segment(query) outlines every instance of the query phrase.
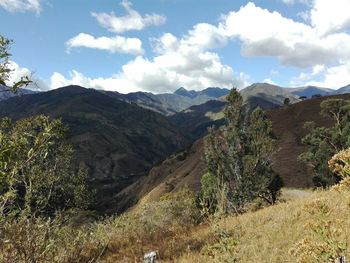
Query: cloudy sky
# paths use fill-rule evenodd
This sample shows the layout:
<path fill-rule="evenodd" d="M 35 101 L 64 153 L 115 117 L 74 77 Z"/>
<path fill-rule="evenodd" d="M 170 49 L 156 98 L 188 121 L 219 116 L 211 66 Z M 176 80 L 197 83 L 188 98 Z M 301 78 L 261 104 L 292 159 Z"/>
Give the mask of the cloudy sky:
<path fill-rule="evenodd" d="M 141 90 L 158 93 L 171 92 L 180 87 L 198 90 L 211 86 L 242 88 L 254 82 L 267 82 L 286 87 L 313 85 L 330 88 L 337 88 L 350 84 L 350 0 L 262 0 L 250 1 L 228 0 L 29 0 L 0 0 L 0 34 L 14 40 L 11 51 L 13 55 L 11 59 L 13 70 L 12 80 L 16 80 L 23 74 L 32 74 L 37 84 L 35 88 L 44 90 L 57 88 L 65 85 L 74 84 L 100 89 L 113 90 L 125 93 Z"/>

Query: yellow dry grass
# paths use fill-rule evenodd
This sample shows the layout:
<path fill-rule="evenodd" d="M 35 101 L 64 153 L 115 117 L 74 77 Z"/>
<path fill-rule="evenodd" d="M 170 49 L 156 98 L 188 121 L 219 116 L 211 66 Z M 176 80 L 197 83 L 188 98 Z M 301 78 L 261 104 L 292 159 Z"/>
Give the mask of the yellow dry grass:
<path fill-rule="evenodd" d="M 184 251 L 182 255 L 176 259 L 161 261 L 162 262 L 255 262 L 263 263 L 300 262 L 320 262 L 319 259 L 304 261 L 296 256 L 288 252 L 307 236 L 316 242 L 323 242 L 308 228 L 308 223 L 315 222 L 330 221 L 333 228 L 338 230 L 339 236 L 335 237 L 335 242 L 342 242 L 346 244 L 350 244 L 350 217 L 348 216 L 350 211 L 350 191 L 318 191 L 297 199 L 236 217 L 228 217 L 206 226 L 187 234 L 189 239 L 200 240 L 204 243 L 208 244 L 213 241 L 212 238 L 216 233 L 217 229 L 221 229 L 231 234 L 232 237 L 236 243 L 232 249 L 227 248 L 219 249 L 222 253 L 214 256 L 208 256 L 203 253 L 203 249 L 195 251 Z M 324 213 L 320 211 L 319 203 L 325 206 L 329 210 Z M 345 256 L 350 257 L 347 246 Z"/>

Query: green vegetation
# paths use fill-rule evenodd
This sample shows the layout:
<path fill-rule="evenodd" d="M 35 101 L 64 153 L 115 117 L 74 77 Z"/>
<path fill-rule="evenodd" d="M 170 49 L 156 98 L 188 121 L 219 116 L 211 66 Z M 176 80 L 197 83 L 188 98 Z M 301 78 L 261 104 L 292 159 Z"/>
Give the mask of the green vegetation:
<path fill-rule="evenodd" d="M 13 41 L 10 40 L 1 35 L 0 36 L 0 85 L 2 85 L 6 86 L 6 81 L 8 81 L 10 77 L 12 71 L 9 67 L 9 57 L 10 59 L 11 55 L 9 52 L 10 47 Z M 32 82 L 29 78 L 28 76 L 23 76 L 20 81 L 14 83 L 7 89 L 9 90 L 1 90 L 1 92 L 10 91 L 16 93 L 20 87 L 25 86 L 26 86 Z"/>
<path fill-rule="evenodd" d="M 277 174 L 274 173 L 271 167 L 270 160 L 272 154 L 275 148 L 275 141 L 273 137 L 271 123 L 266 117 L 260 108 L 255 109 L 252 113 L 248 113 L 243 106 L 243 100 L 237 90 L 233 89 L 227 97 L 228 104 L 225 108 L 226 125 L 223 130 L 216 134 L 211 130 L 206 141 L 206 145 L 205 154 L 208 172 L 202 179 L 202 184 L 201 205 L 210 213 L 217 212 L 221 213 L 232 212 L 241 213 L 245 211 L 246 204 L 260 197 L 272 205 L 276 202 L 282 183 Z"/>
<path fill-rule="evenodd" d="M 10 120 L 5 118 L 0 123 L 0 215 L 17 214 L 29 216 L 34 215 L 49 215 L 53 214 L 58 210 L 70 208 L 86 208 L 90 207 L 91 193 L 87 186 L 87 175 L 82 169 L 76 174 L 72 168 L 72 160 L 73 150 L 64 140 L 65 135 L 67 128 L 58 120 L 49 121 L 49 118 L 41 115 L 27 119 L 21 120 L 14 123 Z"/>
<path fill-rule="evenodd" d="M 283 102 L 284 105 L 289 106 L 290 104 L 290 99 L 289 98 L 285 98 Z"/>
<path fill-rule="evenodd" d="M 228 96 L 224 112 L 226 125 L 218 131 L 210 131 L 205 143 L 205 157 L 208 171 L 201 177 L 201 191 L 197 193 L 185 188 L 166 195 L 156 202 L 141 202 L 121 215 L 97 220 L 93 212 L 89 211 L 94 201 L 94 191 L 88 187 L 88 173 L 83 169 L 74 168 L 73 147 L 67 141 L 67 128 L 62 122 L 43 115 L 13 121 L 7 117 L 0 121 L 0 262 L 18 263 L 125 262 L 139 262 L 145 253 L 156 250 L 161 262 L 301 262 L 305 263 L 334 262 L 345 256 L 349 257 L 350 219 L 346 216 L 349 212 L 350 190 L 350 101 L 338 99 L 325 100 L 321 104 L 321 113 L 334 121 L 334 126 L 314 128 L 315 124 L 307 123 L 308 127 L 314 129 L 302 140 L 310 149 L 300 157 L 312 167 L 317 185 L 325 186 L 335 182 L 341 182 L 329 191 L 318 190 L 312 193 L 298 190 L 303 197 L 285 203 L 280 195 L 283 180 L 271 169 L 271 157 L 276 149 L 272 126 L 262 109 L 258 108 L 251 112 L 243 103 L 243 99 L 234 88 Z M 0 37 L 0 85 L 9 79 L 8 51 L 11 41 Z M 81 89 L 77 91 L 79 96 L 87 95 L 88 105 L 98 108 L 101 103 L 92 104 L 92 100 L 110 102 L 110 107 L 116 109 L 113 100 L 104 101 L 106 96 L 97 93 L 93 95 Z M 137 145 L 146 139 L 145 132 L 151 134 L 152 129 L 140 129 L 140 137 L 136 140 L 130 140 L 130 145 Z M 8 89 L 14 92 L 31 81 L 25 77 Z M 123 114 L 126 129 L 139 120 Z M 254 206 L 257 200 L 276 205 L 258 210 Z M 170 129 L 165 121 L 161 134 L 164 141 Z M 156 141 L 148 144 L 147 150 L 151 153 L 160 144 Z M 152 123 L 160 117 L 148 111 L 148 121 Z M 180 162 L 186 159 L 188 152 L 175 156 Z M 144 114 L 136 107 L 128 106 L 130 111 Z M 179 142 L 183 138 L 174 136 L 174 147 Z M 158 155 L 168 151 L 160 147 Z M 215 112 L 208 115 L 213 117 L 220 114 Z M 141 147 L 138 154 L 145 153 Z M 89 117 L 98 119 L 97 114 Z M 90 129 L 80 126 L 76 129 Z M 112 130 L 114 137 L 119 134 Z M 102 129 L 99 122 L 95 125 Z M 207 217 L 212 214 L 220 216 Z M 124 147 L 129 148 L 129 142 Z"/>
<path fill-rule="evenodd" d="M 321 115 L 332 119 L 334 124 L 330 127 L 316 127 L 314 122 L 309 122 L 305 123 L 305 128 L 311 132 L 301 141 L 309 148 L 306 152 L 300 155 L 300 159 L 307 163 L 311 169 L 315 186 L 320 187 L 324 187 L 339 182 L 339 177 L 335 176 L 328 168 L 327 161 L 336 153 L 350 146 L 350 100 L 336 99 L 327 99 L 320 104 L 321 108 Z"/>
<path fill-rule="evenodd" d="M 87 187 L 87 173 L 83 170 L 75 171 L 72 167 L 73 149 L 65 140 L 67 129 L 60 120 L 51 120 L 44 115 L 37 116 L 13 122 L 8 118 L 0 119 L 0 262 L 94 262 L 100 257 L 104 242 L 95 238 L 95 234 L 85 227 L 75 229 L 68 226 L 67 222 L 71 222 L 71 218 L 65 218 L 61 213 L 70 209 L 88 209 L 93 199 L 93 191 Z M 4 85 L 8 79 L 11 72 L 8 61 L 9 54 L 7 49 L 12 42 L 0 36 L 0 83 Z M 27 77 L 23 77 L 20 81 L 9 87 L 9 91 L 16 92 L 19 87 L 26 85 L 31 82 Z"/>

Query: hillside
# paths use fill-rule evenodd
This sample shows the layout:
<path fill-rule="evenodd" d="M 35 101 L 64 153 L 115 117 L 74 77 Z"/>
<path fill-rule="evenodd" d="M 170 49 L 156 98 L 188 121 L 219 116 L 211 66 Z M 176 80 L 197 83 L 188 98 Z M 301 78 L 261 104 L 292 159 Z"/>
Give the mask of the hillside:
<path fill-rule="evenodd" d="M 28 94 L 33 94 L 37 92 L 35 92 L 27 89 L 21 88 L 19 89 L 15 95 L 13 92 L 8 91 L 7 92 L 8 88 L 2 85 L 0 85 L 0 101 L 8 99 L 13 97 L 20 96 Z"/>
<path fill-rule="evenodd" d="M 301 145 L 301 140 L 308 132 L 302 127 L 306 121 L 315 121 L 318 126 L 328 126 L 332 123 L 330 119 L 319 116 L 320 108 L 320 103 L 328 97 L 324 97 L 303 101 L 284 108 L 275 109 L 267 111 L 268 118 L 272 121 L 273 129 L 277 139 L 277 149 L 276 153 L 273 157 L 273 168 L 283 179 L 286 187 L 292 187 L 303 188 L 313 186 L 312 178 L 306 175 L 307 168 L 306 165 L 298 160 L 298 156 L 305 150 L 305 146 Z M 193 189 L 198 190 L 200 177 L 205 172 L 205 165 L 203 159 L 203 138 L 195 142 L 191 148 L 167 159 L 161 165 L 154 167 L 146 177 L 142 177 L 139 181 L 127 188 L 122 194 L 127 194 L 143 201 L 157 200 L 165 193 L 181 188 L 181 186 L 186 185 Z M 350 94 L 336 96 L 340 98 L 350 99 Z"/>
<path fill-rule="evenodd" d="M 350 93 L 350 84 L 348 85 L 343 87 L 338 89 L 338 90 L 333 91 L 333 94 L 343 94 Z"/>
<path fill-rule="evenodd" d="M 252 99 L 258 99 L 266 101 L 266 102 L 281 106 L 283 106 L 285 98 L 289 98 L 290 99 L 290 103 L 294 103 L 298 101 L 298 97 L 292 94 L 287 88 L 283 88 L 278 86 L 265 83 L 255 83 L 250 86 L 245 88 L 240 91 L 241 94 L 245 100 Z"/>
<path fill-rule="evenodd" d="M 173 123 L 178 127 L 186 134 L 190 136 L 194 140 L 200 139 L 202 137 L 207 134 L 208 128 L 213 126 L 218 127 L 224 124 L 224 118 L 223 110 L 226 103 L 223 98 L 223 100 L 212 100 L 199 105 L 192 106 L 187 109 L 169 116 L 169 120 Z M 270 100 L 260 97 L 250 96 L 245 98 L 244 104 L 251 110 L 256 109 L 254 108 L 259 107 L 265 110 L 272 109 L 280 108 L 281 105 Z"/>
<path fill-rule="evenodd" d="M 14 119 L 18 119 L 39 114 L 45 114 L 55 118 L 62 118 L 63 122 L 70 127 L 69 138 L 76 150 L 76 163 L 83 167 L 87 167 L 91 176 L 91 181 L 99 191 L 98 199 L 104 201 L 97 206 L 101 210 L 117 207 L 113 202 L 115 194 L 133 182 L 141 176 L 146 174 L 150 168 L 173 152 L 186 146 L 189 141 L 163 116 L 152 111 L 112 98 L 97 91 L 76 86 L 69 86 L 48 92 L 12 98 L 0 103 L 0 117 L 8 116 Z"/>
<path fill-rule="evenodd" d="M 102 92 L 108 95 L 130 103 L 134 103 L 144 108 L 149 109 L 164 115 L 171 115 L 186 109 L 194 105 L 199 105 L 208 101 L 213 100 L 218 100 L 222 97 L 228 94 L 229 90 L 228 89 L 214 88 L 208 88 L 201 91 L 187 90 L 183 88 L 180 88 L 173 93 L 154 94 L 147 92 L 137 92 L 126 94 L 121 94 L 117 92 L 103 91 Z"/>
<path fill-rule="evenodd" d="M 292 88 L 288 89 L 291 93 L 297 96 L 301 97 L 303 96 L 307 98 L 311 98 L 312 96 L 319 95 L 323 96 L 332 95 L 334 91 L 335 90 L 330 89 L 317 87 L 313 86 L 308 86 L 306 87 L 296 88 Z"/>
<path fill-rule="evenodd" d="M 331 191 L 308 193 L 300 192 L 301 196 L 290 201 L 238 216 L 229 216 L 221 219 L 209 221 L 205 224 L 190 228 L 184 224 L 178 227 L 173 235 L 168 234 L 166 238 L 161 239 L 153 239 L 141 236 L 143 247 L 146 251 L 158 249 L 161 262 L 189 262 L 193 263 L 210 262 L 253 262 L 270 263 L 291 262 L 337 262 L 335 261 L 322 261 L 323 256 L 336 254 L 332 249 L 338 246 L 344 247 L 341 254 L 348 258 L 350 257 L 348 248 L 350 229 L 350 221 L 348 217 L 339 217 L 339 215 L 348 213 L 349 209 L 347 201 L 350 197 L 349 191 Z M 120 251 L 115 254 L 111 253 L 106 255 L 106 260 L 116 260 L 121 257 L 125 259 L 129 256 Z M 132 251 L 135 246 L 129 242 L 128 249 Z M 172 246 L 173 242 L 179 246 Z M 308 254 L 310 261 L 306 260 Z M 289 190 L 285 190 L 287 195 Z M 136 252 L 132 255 L 137 256 Z"/>
<path fill-rule="evenodd" d="M 223 119 L 224 115 L 222 111 L 226 103 L 223 101 L 216 100 L 212 100 L 207 102 L 200 105 L 196 105 L 189 108 L 173 115 L 169 116 L 169 120 L 177 126 L 182 131 L 186 134 L 191 136 L 195 140 L 200 138 L 204 136 L 207 132 L 208 127 L 214 126 L 218 127 L 224 124 L 224 120 Z"/>

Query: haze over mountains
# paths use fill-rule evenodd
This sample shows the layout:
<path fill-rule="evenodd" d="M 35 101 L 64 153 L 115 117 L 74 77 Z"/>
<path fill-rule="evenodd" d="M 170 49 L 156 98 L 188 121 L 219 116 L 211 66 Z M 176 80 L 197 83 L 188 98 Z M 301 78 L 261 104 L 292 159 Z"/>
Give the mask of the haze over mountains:
<path fill-rule="evenodd" d="M 16 94 L 10 91 L 8 91 L 8 88 L 0 84 L 0 101 L 8 99 L 12 97 L 19 96 L 23 95 L 37 93 L 33 91 L 28 89 L 24 89 L 20 88 Z"/>
<path fill-rule="evenodd" d="M 76 166 L 88 168 L 91 183 L 98 191 L 98 210 L 105 212 L 122 211 L 152 191 L 152 199 L 163 193 L 175 190 L 185 185 L 195 188 L 199 187 L 199 180 L 205 168 L 203 161 L 203 137 L 207 132 L 207 128 L 213 126 L 219 127 L 224 124 L 223 112 L 225 97 L 230 90 L 217 88 L 209 88 L 202 91 L 191 91 L 181 88 L 172 94 L 156 94 L 140 92 L 127 94 L 89 89 L 77 86 L 68 86 L 59 89 L 33 94 L 24 90 L 14 96 L 4 97 L 0 104 L 0 118 L 7 116 L 16 120 L 38 114 L 45 114 L 55 118 L 62 118 L 63 122 L 69 126 L 70 131 L 68 136 L 76 151 Z M 302 127 L 305 121 L 314 120 L 317 124 L 330 125 L 330 121 L 319 116 L 319 104 L 324 98 L 308 99 L 314 97 L 345 93 L 350 90 L 350 86 L 335 90 L 331 90 L 314 87 L 307 87 L 295 89 L 287 89 L 264 83 L 256 83 L 240 91 L 248 107 L 253 108 L 259 106 L 266 110 L 278 140 L 279 149 L 274 158 L 274 168 L 283 178 L 287 186 L 296 187 L 306 187 L 312 185 L 311 178 L 305 178 L 305 166 L 297 161 L 297 157 L 304 149 L 300 139 L 306 134 Z M 286 97 L 293 105 L 285 107 L 284 102 Z M 349 99 L 350 95 L 339 95 L 343 98 Z"/>
<path fill-rule="evenodd" d="M 187 90 L 183 88 L 180 88 L 173 93 L 154 94 L 147 92 L 138 92 L 126 94 L 121 94 L 117 92 L 102 91 L 111 96 L 130 103 L 135 103 L 140 106 L 144 108 L 153 110 L 164 115 L 170 115 L 175 113 L 186 109 L 194 105 L 198 105 L 206 102 L 210 100 L 216 100 L 223 97 L 229 93 L 229 89 L 213 88 L 208 88 L 201 91 Z"/>

